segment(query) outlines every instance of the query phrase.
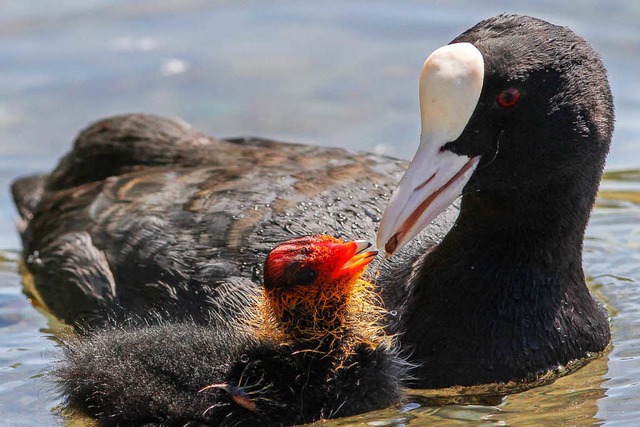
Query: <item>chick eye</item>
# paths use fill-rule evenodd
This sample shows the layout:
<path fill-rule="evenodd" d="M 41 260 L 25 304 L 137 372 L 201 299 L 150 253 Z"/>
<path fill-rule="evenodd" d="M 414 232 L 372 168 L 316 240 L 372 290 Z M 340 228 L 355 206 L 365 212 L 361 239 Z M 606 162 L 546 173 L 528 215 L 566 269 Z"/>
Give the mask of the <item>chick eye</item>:
<path fill-rule="evenodd" d="M 518 102 L 520 98 L 520 93 L 517 89 L 513 87 L 509 87 L 500 93 L 497 98 L 497 102 L 501 107 L 505 108 L 509 108 L 515 106 Z"/>
<path fill-rule="evenodd" d="M 317 271 L 308 267 L 301 267 L 297 272 L 295 276 L 295 285 L 305 286 L 310 285 L 314 283 L 318 275 Z"/>

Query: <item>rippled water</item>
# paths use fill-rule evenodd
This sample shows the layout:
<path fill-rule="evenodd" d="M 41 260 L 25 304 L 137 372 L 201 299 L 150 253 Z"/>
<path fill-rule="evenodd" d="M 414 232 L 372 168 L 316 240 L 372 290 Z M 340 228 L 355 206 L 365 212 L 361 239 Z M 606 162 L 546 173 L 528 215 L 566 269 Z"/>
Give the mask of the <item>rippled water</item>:
<path fill-rule="evenodd" d="M 608 173 L 585 241 L 585 269 L 595 292 L 607 303 L 612 317 L 613 341 L 609 354 L 575 373 L 552 384 L 505 398 L 495 406 L 454 405 L 432 408 L 419 393 L 409 396 L 404 406 L 349 419 L 332 421 L 326 425 L 352 425 L 364 422 L 370 425 L 583 425 L 587 424 L 634 425 L 640 417 L 640 171 L 640 105 L 640 85 L 636 77 L 640 66 L 640 3 L 633 1 L 431 1 L 259 1 L 163 0 L 147 1 L 101 0 L 38 2 L 7 0 L 0 4 L 0 150 L 0 425 L 57 425 L 62 420 L 52 415 L 58 400 L 42 376 L 56 348 L 52 331 L 56 323 L 30 305 L 22 293 L 17 267 L 19 243 L 14 227 L 14 212 L 7 189 L 10 181 L 20 175 L 49 169 L 68 148 L 77 131 L 91 121 L 109 114 L 139 111 L 178 116 L 217 136 L 251 134 L 318 144 L 344 146 L 409 158 L 416 146 L 418 133 L 417 74 L 426 55 L 481 19 L 505 11 L 529 14 L 569 26 L 585 37 L 600 51 L 609 71 L 617 108 L 617 129 L 608 165 Z"/>

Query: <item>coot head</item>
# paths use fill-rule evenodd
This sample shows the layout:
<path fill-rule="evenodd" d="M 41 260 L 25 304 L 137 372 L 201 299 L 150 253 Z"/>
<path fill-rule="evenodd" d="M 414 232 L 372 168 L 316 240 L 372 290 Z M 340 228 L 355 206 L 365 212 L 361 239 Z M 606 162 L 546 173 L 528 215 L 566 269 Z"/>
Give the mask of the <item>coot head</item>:
<path fill-rule="evenodd" d="M 594 198 L 613 130 L 613 105 L 605 69 L 599 57 L 589 44 L 570 30 L 535 18 L 511 15 L 502 15 L 481 22 L 460 35 L 448 45 L 437 50 L 425 61 L 420 80 L 422 131 L 420 147 L 391 200 L 379 228 L 378 246 L 392 254 L 414 237 L 438 214 L 459 196 L 514 198 L 514 194 L 531 196 L 547 187 L 577 182 L 570 191 L 584 199 L 587 211 Z"/>
<path fill-rule="evenodd" d="M 365 241 L 355 241 L 345 242 L 330 236 L 321 235 L 290 240 L 274 248 L 267 257 L 264 268 L 265 301 L 278 320 L 288 318 L 300 323 L 313 312 L 317 321 L 318 316 L 332 316 L 331 311 L 350 308 L 346 302 L 349 298 L 360 295 L 360 291 L 354 287 L 365 282 L 359 278 L 378 252 L 365 250 L 372 245 Z"/>

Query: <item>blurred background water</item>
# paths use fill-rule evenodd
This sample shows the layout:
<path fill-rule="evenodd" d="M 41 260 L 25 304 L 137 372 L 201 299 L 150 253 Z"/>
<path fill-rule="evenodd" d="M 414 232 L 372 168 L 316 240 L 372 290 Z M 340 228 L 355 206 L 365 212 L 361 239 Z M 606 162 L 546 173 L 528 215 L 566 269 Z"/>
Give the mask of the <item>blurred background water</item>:
<path fill-rule="evenodd" d="M 572 28 L 595 46 L 609 69 L 617 110 L 617 127 L 606 175 L 585 243 L 585 268 L 593 290 L 609 305 L 614 335 L 612 350 L 604 357 L 554 384 L 507 397 L 498 406 L 428 406 L 418 393 L 409 397 L 407 405 L 346 420 L 331 421 L 331 425 L 578 425 L 634 425 L 640 418 L 640 159 L 640 2 L 598 0 L 424 1 L 310 1 L 114 0 L 68 0 L 48 1 L 1 0 L 0 9 L 0 269 L 0 425 L 58 425 L 64 421 L 54 415 L 58 401 L 51 387 L 42 378 L 56 348 L 51 330 L 53 321 L 32 307 L 22 293 L 17 264 L 20 245 L 14 226 L 15 212 L 8 193 L 9 182 L 18 176 L 50 169 L 68 148 L 79 130 L 98 118 L 116 113 L 145 112 L 179 117 L 216 136 L 254 135 L 315 144 L 341 146 L 410 158 L 417 145 L 419 130 L 417 77 L 425 56 L 480 20 L 502 12 L 529 14 Z"/>

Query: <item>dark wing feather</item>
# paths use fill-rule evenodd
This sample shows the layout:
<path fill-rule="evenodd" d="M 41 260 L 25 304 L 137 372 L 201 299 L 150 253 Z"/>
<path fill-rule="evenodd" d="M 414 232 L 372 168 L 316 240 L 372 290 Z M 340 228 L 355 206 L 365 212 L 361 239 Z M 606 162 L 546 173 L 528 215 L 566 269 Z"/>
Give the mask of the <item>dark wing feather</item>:
<path fill-rule="evenodd" d="M 182 123 L 153 116 L 130 115 L 106 119 L 91 126 L 80 134 L 73 149 L 45 181 L 45 189 L 28 225 L 24 240 L 24 254 L 41 298 L 56 315 L 71 323 L 81 318 L 96 319 L 112 313 L 114 306 L 139 314 L 151 308 L 197 317 L 208 310 L 232 306 L 237 293 L 244 293 L 260 282 L 263 262 L 267 253 L 275 244 L 300 235 L 327 233 L 338 237 L 373 239 L 381 213 L 405 166 L 404 162 L 389 158 L 339 149 L 247 138 L 226 141 L 204 136 Z M 220 286 L 238 278 L 244 284 L 233 289 Z M 66 268 L 73 262 L 78 262 L 77 268 Z"/>

